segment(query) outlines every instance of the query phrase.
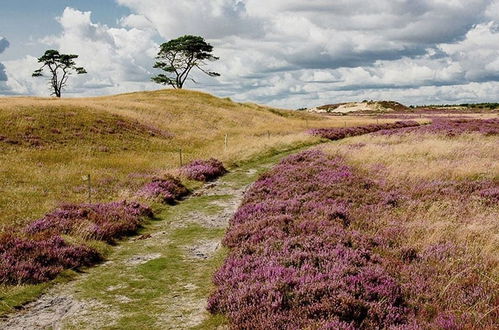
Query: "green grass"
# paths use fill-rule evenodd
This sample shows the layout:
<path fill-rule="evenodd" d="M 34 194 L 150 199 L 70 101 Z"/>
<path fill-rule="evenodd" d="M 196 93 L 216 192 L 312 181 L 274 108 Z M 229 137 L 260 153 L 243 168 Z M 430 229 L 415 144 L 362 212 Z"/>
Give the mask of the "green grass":
<path fill-rule="evenodd" d="M 15 309 L 21 306 L 27 302 L 33 300 L 33 298 L 39 296 L 50 286 L 54 283 L 43 283 L 36 285 L 25 285 L 13 287 L 8 287 L 0 286 L 0 315 L 2 315 L 15 311 Z"/>
<path fill-rule="evenodd" d="M 2 316 L 15 311 L 28 302 L 32 301 L 43 293 L 49 288 L 55 285 L 66 283 L 76 278 L 78 274 L 72 270 L 67 270 L 59 275 L 54 281 L 33 285 L 5 286 L 0 286 L 0 316 Z"/>
<path fill-rule="evenodd" d="M 185 225 L 168 233 L 167 242 L 152 246 L 147 246 L 147 241 L 133 244 L 125 243 L 123 248 L 110 258 L 116 263 L 89 273 L 89 277 L 80 283 L 77 288 L 82 291 L 79 296 L 84 299 L 96 299 L 100 302 L 120 310 L 122 316 L 115 327 L 121 329 L 135 329 L 139 327 L 154 328 L 160 328 L 157 318 L 164 310 L 166 306 L 177 298 L 172 292 L 181 295 L 189 294 L 194 298 L 206 298 L 211 290 L 211 275 L 224 258 L 225 253 L 222 249 L 215 257 L 207 260 L 194 260 L 186 259 L 183 246 L 192 244 L 201 240 L 220 239 L 224 233 L 223 229 L 206 228 L 199 225 L 186 223 Z M 214 214 L 214 210 L 206 204 L 217 199 L 216 196 L 202 196 L 190 199 L 172 208 L 160 215 L 162 220 L 146 230 L 145 234 L 167 229 L 172 223 L 181 219 L 188 221 L 182 214 L 190 212 L 204 212 L 208 215 Z M 130 267 L 118 262 L 140 254 L 151 254 L 158 253 L 162 256 L 135 267 Z M 127 296 L 133 302 L 117 303 L 116 297 L 122 295 Z M 181 288 L 188 284 L 196 286 L 195 292 L 188 292 Z M 109 288 L 122 286 L 122 288 L 109 293 Z M 223 195 L 220 200 L 227 199 Z"/>

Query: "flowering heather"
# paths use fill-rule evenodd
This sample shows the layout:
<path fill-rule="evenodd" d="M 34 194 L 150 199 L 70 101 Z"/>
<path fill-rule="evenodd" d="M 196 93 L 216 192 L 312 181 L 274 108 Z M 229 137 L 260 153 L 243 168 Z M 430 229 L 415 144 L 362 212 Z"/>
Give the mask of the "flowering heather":
<path fill-rule="evenodd" d="M 213 158 L 207 160 L 196 160 L 182 167 L 182 172 L 188 179 L 200 181 L 204 181 L 204 182 L 213 180 L 227 173 L 227 171 L 221 162 Z"/>
<path fill-rule="evenodd" d="M 93 264 L 100 260 L 98 252 L 91 248 L 80 245 L 68 245 L 60 236 L 38 237 L 23 237 L 5 233 L 0 236 L 0 284 L 38 283 L 50 280 L 59 274 L 64 269 L 76 268 L 82 266 L 88 266 Z"/>
<path fill-rule="evenodd" d="M 499 135 L 499 119 L 485 119 L 487 120 L 473 119 L 468 120 L 466 119 L 455 120 L 437 119 L 435 118 L 430 125 L 426 125 L 418 127 L 411 127 L 393 131 L 391 130 L 382 130 L 378 132 L 378 134 L 385 135 L 397 135 L 409 133 L 428 134 L 441 134 L 451 136 L 459 135 L 469 133 L 477 133 L 485 135 Z"/>
<path fill-rule="evenodd" d="M 383 130 L 391 130 L 410 127 L 415 127 L 421 125 L 415 121 L 398 121 L 394 123 L 380 124 L 375 124 L 363 126 L 340 128 L 327 128 L 313 129 L 309 130 L 310 134 L 318 136 L 332 140 L 337 140 L 349 137 L 361 135 Z"/>
<path fill-rule="evenodd" d="M 389 119 L 408 120 L 412 120 L 420 118 L 431 119 L 441 119 L 445 117 L 446 120 L 453 119 L 473 119 L 472 115 L 464 113 L 462 114 L 457 113 L 452 115 L 448 114 L 445 112 L 439 113 L 411 112 L 407 114 L 400 113 L 382 114 L 375 117 L 377 119 Z"/>
<path fill-rule="evenodd" d="M 147 207 L 135 202 L 130 202 L 123 201 L 98 204 L 70 204 L 64 205 L 52 212 L 26 226 L 25 231 L 29 234 L 41 233 L 64 234 L 76 235 L 88 239 L 101 240 L 112 243 L 114 239 L 135 233 L 141 225 L 145 217 L 150 217 L 153 215 L 151 210 Z"/>
<path fill-rule="evenodd" d="M 165 179 L 155 179 L 151 182 L 147 184 L 141 189 L 140 194 L 147 197 L 158 199 L 163 203 L 172 204 L 178 199 L 187 195 L 189 191 L 177 178 L 169 177 Z"/>
<path fill-rule="evenodd" d="M 489 201 L 491 202 L 489 203 L 494 203 L 499 204 L 499 185 L 498 183 L 495 187 L 485 188 L 480 191 L 479 194 L 481 197 Z"/>
<path fill-rule="evenodd" d="M 138 203 L 122 201 L 103 204 L 71 204 L 65 205 L 26 226 L 23 231 L 0 234 L 0 283 L 5 284 L 36 283 L 47 281 L 52 279 L 65 269 L 77 268 L 83 266 L 89 266 L 99 261 L 101 257 L 95 249 L 82 245 L 73 245 L 66 243 L 60 235 L 70 235 L 90 239 L 102 240 L 111 243 L 114 239 L 135 233 L 145 217 L 149 217 L 153 215 L 150 209 Z"/>
<path fill-rule="evenodd" d="M 255 183 L 246 194 L 242 205 L 233 218 L 224 241 L 231 251 L 224 264 L 213 278 L 218 290 L 210 297 L 208 309 L 213 313 L 224 313 L 230 320 L 233 328 L 258 329 L 332 328 L 339 329 L 368 328 L 384 328 L 407 325 L 411 317 L 411 311 L 405 303 L 400 284 L 382 265 L 387 261 L 373 251 L 381 240 L 353 229 L 352 223 L 358 221 L 359 211 L 364 206 L 374 207 L 385 202 L 385 198 L 375 183 L 365 178 L 339 158 L 330 158 L 318 151 L 308 151 L 286 158 L 274 169 Z"/>
<path fill-rule="evenodd" d="M 417 209 L 439 204 L 449 206 L 449 199 L 460 205 L 495 203 L 497 196 L 497 181 L 484 179 L 468 181 L 423 181 L 389 186 L 383 178 L 369 175 L 348 165 L 341 157 L 331 158 L 318 151 L 306 151 L 286 158 L 274 169 L 260 178 L 246 193 L 242 204 L 232 219 L 223 244 L 231 249 L 229 255 L 213 278 L 217 288 L 210 298 L 208 308 L 213 313 L 226 314 L 233 329 L 385 329 L 426 329 L 493 328 L 497 318 L 498 286 L 482 274 L 494 264 L 467 256 L 466 247 L 445 241 L 424 248 L 407 244 L 406 219 L 418 214 Z"/>

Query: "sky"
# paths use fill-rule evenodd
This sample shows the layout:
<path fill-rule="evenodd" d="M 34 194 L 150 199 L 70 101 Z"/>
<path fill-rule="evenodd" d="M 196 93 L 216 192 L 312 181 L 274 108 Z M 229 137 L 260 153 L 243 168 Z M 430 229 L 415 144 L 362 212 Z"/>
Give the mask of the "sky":
<path fill-rule="evenodd" d="M 40 67 L 36 60 L 48 49 L 57 49 L 65 53 L 78 54 L 77 64 L 86 68 L 88 74 L 71 77 L 62 97 L 93 96 L 165 88 L 150 81 L 150 77 L 159 72 L 153 66 L 160 44 L 186 34 L 200 35 L 214 46 L 214 53 L 220 60 L 209 64 L 209 70 L 221 73 L 220 77 L 208 77 L 199 72 L 192 74 L 197 84 L 189 82 L 185 88 L 204 91 L 241 102 L 254 102 L 287 108 L 311 107 L 331 103 L 368 100 L 395 100 L 409 105 L 480 102 L 497 102 L 499 98 L 499 0 L 240 0 L 15 0 L 0 0 L 0 95 L 51 95 L 45 79 L 31 77 L 31 73 Z"/>

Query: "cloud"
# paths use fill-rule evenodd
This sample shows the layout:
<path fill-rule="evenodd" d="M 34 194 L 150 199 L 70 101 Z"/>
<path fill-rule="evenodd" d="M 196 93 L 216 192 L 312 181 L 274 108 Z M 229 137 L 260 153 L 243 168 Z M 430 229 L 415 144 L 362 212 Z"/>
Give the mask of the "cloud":
<path fill-rule="evenodd" d="M 499 0 L 493 0 L 489 5 L 487 8 L 485 13 L 488 18 L 497 22 L 498 20 L 499 22 Z"/>
<path fill-rule="evenodd" d="M 39 80 L 31 77 L 32 72 L 39 68 L 38 62 L 36 57 L 30 56 L 28 55 L 23 58 L 14 60 L 4 61 L 8 78 L 4 85 L 5 86 L 0 86 L 0 93 L 8 95 L 40 95 L 47 94 L 47 86 L 46 82 L 39 78 Z"/>
<path fill-rule="evenodd" d="M 63 94 L 70 95 L 98 95 L 125 92 L 132 90 L 138 90 L 151 89 L 155 87 L 150 81 L 153 59 L 157 51 L 158 45 L 152 40 L 155 32 L 148 28 L 141 27 L 138 23 L 132 19 L 123 22 L 123 27 L 113 28 L 92 21 L 91 12 L 84 12 L 67 7 L 57 19 L 61 26 L 62 30 L 61 34 L 46 37 L 40 41 L 50 48 L 57 49 L 61 52 L 80 55 L 76 60 L 77 65 L 82 66 L 87 70 L 88 74 L 71 77 L 68 81 L 68 86 Z M 19 60 L 6 62 L 7 70 L 11 81 L 10 86 L 13 93 L 44 95 L 48 95 L 45 79 L 31 77 L 31 71 L 37 68 L 35 57 L 28 57 Z"/>
<path fill-rule="evenodd" d="M 165 40 L 188 33 L 199 34 L 207 37 L 222 60 L 213 67 L 222 74 L 217 83 L 202 78 L 203 86 L 210 91 L 224 94 L 243 101 L 250 100 L 279 105 L 290 104 L 285 99 L 291 99 L 298 107 L 314 100 L 341 101 L 335 98 L 356 95 L 363 99 L 363 93 L 392 96 L 399 92 L 403 101 L 414 103 L 421 99 L 418 94 L 410 93 L 404 96 L 403 90 L 427 91 L 425 87 L 432 86 L 444 93 L 450 90 L 445 86 L 461 86 L 474 83 L 479 84 L 498 81 L 499 45 L 497 32 L 499 0 L 434 0 L 410 1 L 375 0 L 367 2 L 360 0 L 308 0 L 218 0 L 214 1 L 190 0 L 179 2 L 168 2 L 157 0 L 116 0 L 153 25 Z M 450 93 L 448 99 L 464 94 Z"/>
<path fill-rule="evenodd" d="M 499 80 L 499 24 L 492 22 L 477 25 L 467 32 L 465 39 L 457 43 L 451 44 L 443 44 L 438 47 L 443 50 L 453 62 L 459 63 L 462 65 L 466 80 L 478 82 L 482 81 Z"/>
<path fill-rule="evenodd" d="M 151 30 L 149 29 L 155 30 L 155 28 L 152 22 L 142 15 L 130 14 L 130 15 L 120 18 L 119 22 L 122 26 L 130 28 L 134 28 L 144 30 Z"/>
<path fill-rule="evenodd" d="M 117 0 L 118 3 L 128 7 L 152 23 L 163 38 L 170 39 L 186 34 L 202 35 L 207 38 L 214 39 L 230 36 L 244 36 L 255 37 L 262 35 L 264 27 L 262 25 L 264 22 L 255 17 L 251 17 L 247 11 L 245 1 L 239 0 L 215 0 L 211 1 L 201 0 L 174 1 L 152 0 L 142 1 L 132 0 Z"/>
<path fill-rule="evenodd" d="M 4 37 L 1 37 L 0 35 L 0 54 L 2 53 L 8 48 L 9 44 L 8 40 Z M 5 67 L 1 62 L 0 64 L 0 82 L 6 81 L 7 80 L 7 76 L 5 71 Z"/>
<path fill-rule="evenodd" d="M 49 46 L 80 55 L 78 63 L 84 66 L 90 74 L 72 78 L 67 93 L 74 95 L 95 95 L 125 91 L 158 88 L 150 81 L 158 37 L 165 41 L 186 34 L 201 35 L 214 45 L 215 53 L 221 60 L 210 64 L 210 69 L 222 73 L 216 80 L 198 73 L 193 76 L 199 85 L 190 84 L 186 88 L 197 88 L 240 101 L 254 101 L 278 106 L 301 107 L 341 101 L 345 99 L 393 98 L 406 103 L 425 102 L 423 93 L 428 93 L 428 100 L 467 101 L 474 97 L 477 101 L 499 94 L 482 94 L 479 89 L 495 92 L 499 78 L 499 0 L 375 0 L 367 2 L 362 0 L 215 0 L 211 1 L 199 0 L 170 1 L 154 0 L 115 0 L 118 4 L 129 8 L 132 14 L 117 18 L 118 27 L 111 27 L 93 21 L 91 14 L 67 7 L 58 19 L 62 29 L 61 33 L 41 40 Z M 4 62 L 10 82 L 16 92 L 46 93 L 46 87 L 14 71 L 33 64 L 33 56 L 15 61 Z"/>
<path fill-rule="evenodd" d="M 1 37 L 0 35 L 0 53 L 4 52 L 9 46 L 10 45 L 8 41 L 5 37 Z"/>
<path fill-rule="evenodd" d="M 0 64 L 0 82 L 8 81 L 6 80 L 8 79 L 5 71 L 5 66 L 1 63 Z"/>

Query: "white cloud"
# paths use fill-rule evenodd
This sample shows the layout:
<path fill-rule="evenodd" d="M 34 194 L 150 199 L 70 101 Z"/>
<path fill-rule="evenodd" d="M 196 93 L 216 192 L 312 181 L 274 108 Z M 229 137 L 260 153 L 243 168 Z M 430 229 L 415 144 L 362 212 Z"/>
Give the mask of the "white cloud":
<path fill-rule="evenodd" d="M 493 0 L 489 5 L 487 8 L 485 13 L 488 18 L 493 20 L 497 22 L 498 20 L 499 22 L 499 0 Z"/>
<path fill-rule="evenodd" d="M 116 0 L 119 4 L 127 6 L 138 14 L 148 19 L 156 28 L 162 37 L 166 39 L 171 39 L 184 34 L 192 34 L 201 35 L 212 39 L 224 37 L 231 35 L 241 36 L 242 35 L 255 36 L 260 34 L 262 29 L 261 22 L 254 18 L 249 16 L 246 9 L 245 1 L 239 0 L 213 0 L 209 1 L 203 0 L 172 1 L 154 0 L 142 1 L 132 0 Z"/>
<path fill-rule="evenodd" d="M 438 46 L 454 61 L 460 63 L 465 73 L 465 78 L 470 81 L 485 81 L 492 78 L 499 80 L 499 28 L 498 23 L 490 22 L 485 24 L 479 24 L 474 27 L 466 34 L 466 38 L 462 41 L 454 44 L 443 44 Z"/>
<path fill-rule="evenodd" d="M 155 30 L 155 28 L 152 22 L 142 15 L 130 14 L 130 15 L 123 17 L 119 19 L 119 22 L 122 26 L 130 28 L 134 28 L 142 30 Z"/>
<path fill-rule="evenodd" d="M 204 78 L 202 81 L 208 90 L 225 94 L 240 100 L 251 100 L 281 105 L 290 103 L 286 98 L 301 107 L 314 98 L 322 99 L 351 96 L 363 97 L 363 93 L 394 95 L 395 91 L 412 90 L 432 86 L 443 93 L 448 90 L 445 86 L 494 81 L 499 63 L 496 27 L 498 0 L 434 0 L 410 1 L 375 0 L 367 2 L 359 0 L 308 0 L 219 0 L 215 1 L 187 0 L 180 2 L 169 2 L 157 0 L 116 0 L 154 25 L 163 38 L 167 39 L 190 33 L 204 35 L 214 44 L 217 54 L 222 60 L 213 67 L 223 74 L 217 85 Z M 419 94 L 408 93 L 404 101 L 415 102 Z M 470 94 L 451 93 L 450 98 Z"/>
<path fill-rule="evenodd" d="M 39 68 L 37 58 L 29 55 L 25 57 L 17 60 L 4 61 L 5 64 L 8 78 L 5 84 L 4 90 L 1 92 L 7 94 L 16 94 L 39 95 L 44 95 L 41 93 L 47 93 L 47 83 L 45 82 L 31 77 L 33 71 Z"/>
<path fill-rule="evenodd" d="M 64 94 L 71 95 L 96 95 L 110 93 L 126 92 L 132 90 L 151 89 L 155 87 L 150 81 L 153 59 L 157 51 L 158 46 L 153 40 L 154 30 L 129 27 L 130 21 L 126 23 L 128 27 L 112 28 L 105 25 L 92 22 L 90 12 L 83 12 L 67 7 L 58 19 L 63 31 L 60 35 L 46 37 L 42 41 L 49 48 L 57 49 L 63 53 L 79 54 L 76 63 L 87 70 L 88 74 L 71 77 L 68 82 L 68 86 Z M 31 56 L 24 59 L 5 62 L 9 76 L 9 84 L 12 93 L 43 95 L 49 94 L 44 79 L 31 77 L 32 70 L 36 69 L 36 60 Z"/>
<path fill-rule="evenodd" d="M 186 34 L 203 35 L 215 48 L 215 54 L 222 60 L 210 64 L 210 68 L 222 74 L 220 78 L 215 79 L 198 74 L 195 78 L 199 85 L 188 84 L 187 88 L 199 88 L 223 96 L 228 96 L 240 101 L 253 101 L 294 108 L 346 100 L 372 98 L 395 99 L 408 103 L 428 103 L 440 100 L 447 102 L 453 101 L 488 100 L 496 95 L 499 78 L 499 0 L 372 0 L 307 0 L 192 0 L 174 1 L 152 0 L 114 0 L 119 4 L 129 8 L 132 14 L 117 19 L 119 27 L 115 28 L 93 22 L 90 13 L 67 8 L 59 19 L 62 29 L 62 34 L 45 38 L 43 42 L 62 51 L 79 54 L 78 63 L 86 67 L 89 74 L 71 79 L 68 92 L 75 95 L 101 94 L 155 88 L 149 81 L 158 46 L 154 41 L 159 35 L 165 41 Z M 40 93 L 30 77 L 26 78 L 13 71 L 17 61 L 5 62 L 11 85 L 19 92 Z M 28 57 L 19 61 L 27 63 L 34 59 Z"/>

